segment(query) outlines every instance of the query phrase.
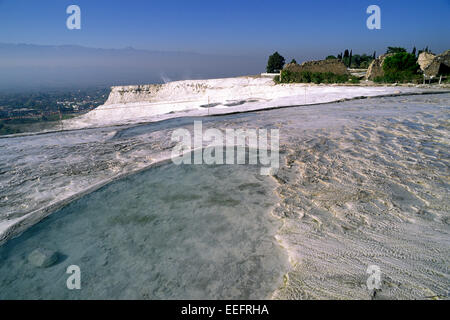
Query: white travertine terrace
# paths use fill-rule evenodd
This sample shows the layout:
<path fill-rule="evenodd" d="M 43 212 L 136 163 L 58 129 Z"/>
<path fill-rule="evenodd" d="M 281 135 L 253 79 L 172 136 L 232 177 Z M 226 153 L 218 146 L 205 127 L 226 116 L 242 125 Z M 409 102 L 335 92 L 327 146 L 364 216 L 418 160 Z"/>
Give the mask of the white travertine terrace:
<path fill-rule="evenodd" d="M 367 97 L 383 95 L 421 92 L 425 89 L 414 87 L 380 86 L 353 86 L 331 85 L 295 84 L 276 84 L 269 78 L 248 76 L 243 77 L 201 80 L 187 80 L 170 82 L 165 84 L 159 84 L 112 87 L 110 95 L 105 104 L 80 117 L 65 121 L 64 128 L 71 129 L 89 127 L 99 127 L 103 126 L 155 121 L 184 116 L 196 116 L 213 115 L 258 110 L 283 106 L 306 105 L 331 102 L 359 97 Z"/>

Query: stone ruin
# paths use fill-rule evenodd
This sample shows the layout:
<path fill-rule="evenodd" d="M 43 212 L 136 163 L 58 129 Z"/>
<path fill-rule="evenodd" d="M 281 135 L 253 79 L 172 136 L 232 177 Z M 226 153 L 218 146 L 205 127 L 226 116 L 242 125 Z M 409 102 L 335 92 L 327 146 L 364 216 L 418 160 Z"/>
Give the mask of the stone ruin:
<path fill-rule="evenodd" d="M 435 55 L 430 53 L 424 52 L 420 54 L 418 59 L 418 63 L 425 76 L 430 77 L 436 77 L 440 75 L 446 75 L 450 74 L 450 50 L 448 50 L 443 53 L 439 55 Z"/>
<path fill-rule="evenodd" d="M 322 72 L 320 73 L 331 72 L 340 75 L 349 75 L 347 68 L 344 63 L 337 59 L 329 59 L 327 60 L 310 61 L 304 62 L 300 65 L 295 63 L 290 63 L 285 66 L 283 70 L 287 70 L 293 72 L 303 72 L 307 71 L 312 72 Z"/>

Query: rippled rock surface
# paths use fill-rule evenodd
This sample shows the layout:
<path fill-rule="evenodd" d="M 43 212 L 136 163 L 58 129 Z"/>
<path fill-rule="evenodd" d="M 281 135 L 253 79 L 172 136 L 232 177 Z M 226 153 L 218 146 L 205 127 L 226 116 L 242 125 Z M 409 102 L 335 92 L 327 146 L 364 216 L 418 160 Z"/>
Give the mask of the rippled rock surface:
<path fill-rule="evenodd" d="M 277 182 L 274 214 L 284 221 L 275 236 L 290 257 L 290 266 L 283 285 L 273 291 L 273 298 L 350 299 L 371 299 L 366 285 L 368 265 L 378 265 L 382 273 L 382 291 L 379 297 L 390 299 L 415 299 L 442 298 L 448 295 L 450 258 L 450 147 L 450 94 L 380 98 L 312 106 L 306 106 L 227 116 L 203 118 L 203 129 L 279 128 L 282 166 L 273 177 Z M 174 144 L 168 139 L 174 129 L 181 127 L 192 130 L 193 119 L 175 119 L 152 124 L 73 131 L 24 137 L 0 139 L 0 198 L 0 229 L 12 231 L 1 236 L 5 239 L 22 229 L 4 229 L 21 219 L 23 229 L 55 210 L 44 211 L 40 209 L 59 203 L 104 184 L 123 175 L 143 168 L 169 155 Z M 67 259 L 50 268 L 65 268 L 70 257 L 64 250 L 57 251 L 67 255 Z M 252 201 L 252 196 L 247 196 L 236 207 Z M 234 190 L 226 194 L 232 197 L 242 192 Z M 3 283 L 6 287 L 14 285 L 11 279 Z M 43 238 L 47 245 L 52 243 L 52 238 Z"/>

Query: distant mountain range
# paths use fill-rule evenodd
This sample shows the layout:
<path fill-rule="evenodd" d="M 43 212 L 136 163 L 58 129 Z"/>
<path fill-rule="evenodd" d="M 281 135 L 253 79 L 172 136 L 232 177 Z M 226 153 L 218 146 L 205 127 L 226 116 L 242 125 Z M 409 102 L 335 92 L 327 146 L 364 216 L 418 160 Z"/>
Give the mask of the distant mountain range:
<path fill-rule="evenodd" d="M 105 86 L 135 84 L 160 83 L 176 80 L 214 78 L 256 74 L 264 71 L 267 57 L 218 55 L 193 53 L 189 52 L 171 52 L 138 50 L 133 48 L 115 49 L 103 49 L 69 45 L 59 46 L 36 45 L 30 44 L 0 44 L 0 91 L 18 91 L 26 89 L 36 89 L 83 88 L 91 86 Z"/>

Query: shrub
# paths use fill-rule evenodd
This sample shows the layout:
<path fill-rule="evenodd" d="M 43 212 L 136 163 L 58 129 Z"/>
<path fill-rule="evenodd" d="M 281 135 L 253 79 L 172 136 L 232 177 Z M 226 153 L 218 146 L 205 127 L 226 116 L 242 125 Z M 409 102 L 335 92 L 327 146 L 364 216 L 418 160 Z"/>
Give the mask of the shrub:
<path fill-rule="evenodd" d="M 303 79 L 304 80 L 299 82 L 303 82 L 310 83 L 312 80 L 312 73 L 310 71 L 306 71 L 302 73 L 300 73 L 300 74 Z"/>
<path fill-rule="evenodd" d="M 323 82 L 324 78 L 324 74 L 317 72 L 313 72 L 315 73 L 312 73 L 311 77 L 311 81 L 317 84 L 319 84 Z"/>
<path fill-rule="evenodd" d="M 384 77 L 378 77 L 373 81 L 380 82 L 399 82 L 420 81 L 421 77 L 418 73 L 419 67 L 415 55 L 405 52 L 399 52 L 390 57 L 387 57 L 384 61 L 383 65 Z"/>
<path fill-rule="evenodd" d="M 416 73 L 418 71 L 419 67 L 415 56 L 409 53 L 402 52 L 386 58 L 383 64 L 383 69 L 385 73 L 404 72 Z"/>
<path fill-rule="evenodd" d="M 294 72 L 287 70 L 283 70 L 281 73 L 281 82 L 284 83 L 307 83 L 311 82 L 311 72 L 305 71 L 307 72 Z"/>
<path fill-rule="evenodd" d="M 375 77 L 373 81 L 377 83 L 405 83 L 409 82 L 416 83 L 422 83 L 423 81 L 423 76 L 419 74 L 414 74 L 402 72 L 401 72 L 394 74 L 390 74 L 380 77 Z"/>
<path fill-rule="evenodd" d="M 374 60 L 373 57 L 366 54 L 358 55 L 360 54 L 356 54 L 352 56 L 351 68 L 368 68 L 369 64 Z"/>
<path fill-rule="evenodd" d="M 356 84 L 360 83 L 360 79 L 358 77 L 352 76 L 351 75 L 350 81 L 351 83 Z"/>
<path fill-rule="evenodd" d="M 369 61 L 364 61 L 360 63 L 359 67 L 365 69 L 367 69 L 369 67 L 370 63 Z"/>

